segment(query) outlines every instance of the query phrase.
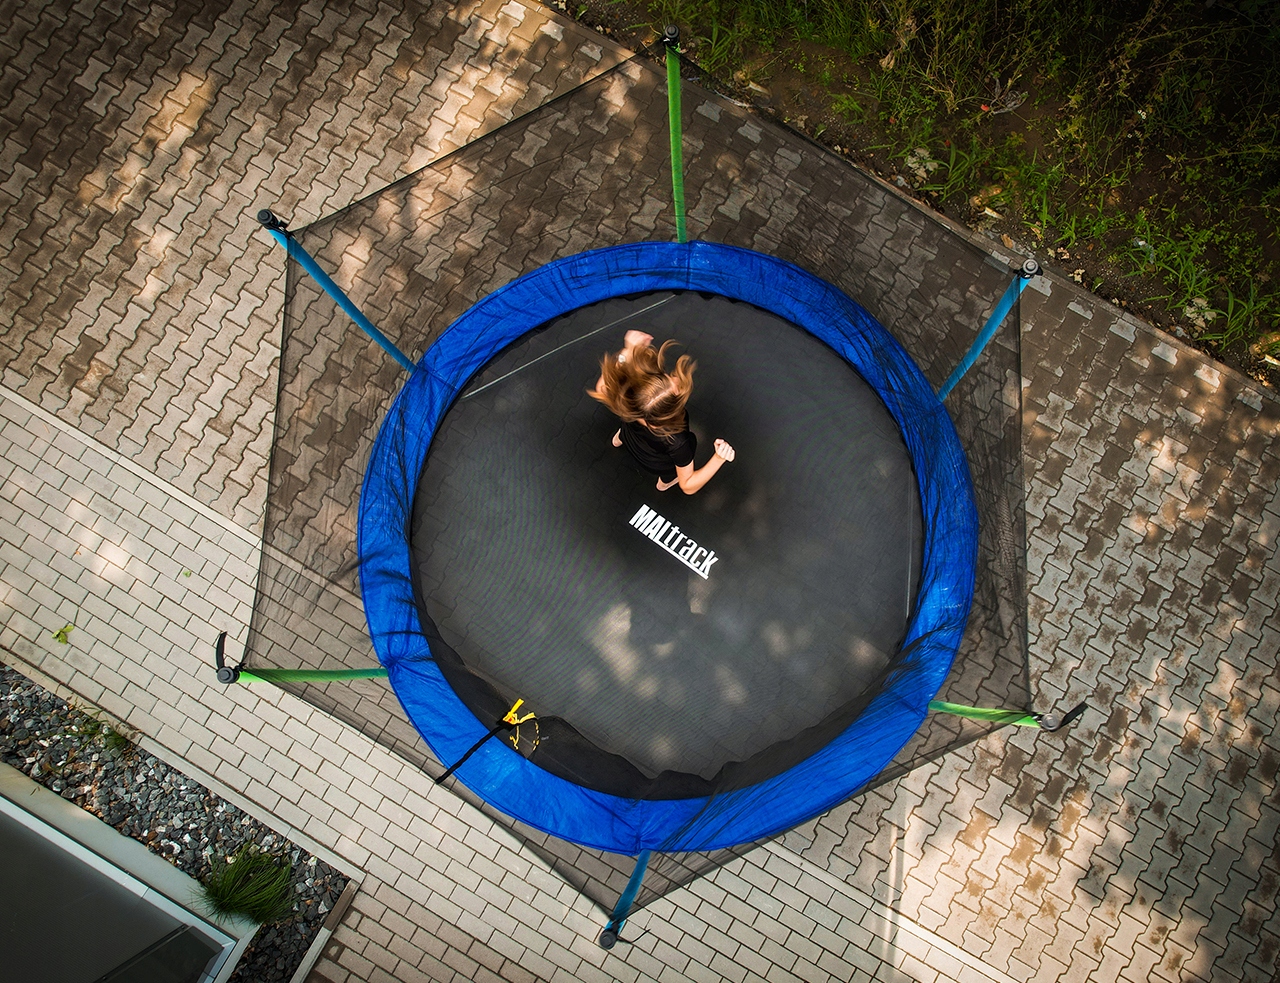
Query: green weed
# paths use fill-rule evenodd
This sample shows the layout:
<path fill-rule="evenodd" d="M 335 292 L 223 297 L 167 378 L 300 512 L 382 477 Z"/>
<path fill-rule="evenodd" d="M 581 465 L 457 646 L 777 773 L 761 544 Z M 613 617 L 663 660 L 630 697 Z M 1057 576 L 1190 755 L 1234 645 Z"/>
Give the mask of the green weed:
<path fill-rule="evenodd" d="M 1049 166 L 1040 161 L 1038 152 L 1033 152 L 1030 159 L 1019 153 L 1004 155 L 1006 162 L 1000 169 L 1000 179 L 1012 188 L 1010 195 L 1018 202 L 1024 217 L 1024 224 L 1038 232 L 1038 238 L 1048 239 L 1052 228 L 1061 221 L 1062 210 L 1055 205 L 1066 176 L 1066 168 L 1061 160 Z"/>
<path fill-rule="evenodd" d="M 1214 278 L 1204 263 L 1204 252 L 1212 233 L 1208 230 L 1186 227 L 1181 235 L 1171 235 L 1151 219 L 1145 210 L 1139 210 L 1132 226 L 1133 234 L 1127 252 L 1131 275 L 1154 272 L 1170 288 L 1168 293 L 1152 296 L 1147 301 L 1159 301 L 1178 311 L 1199 297 L 1208 297 L 1214 285 Z"/>
<path fill-rule="evenodd" d="M 741 33 L 731 28 L 724 28 L 720 23 L 712 23 L 710 36 L 703 39 L 704 46 L 700 52 L 700 63 L 709 72 L 715 75 L 727 66 L 731 65 L 741 51 L 743 40 Z"/>
<path fill-rule="evenodd" d="M 1070 249 L 1081 243 L 1105 240 L 1112 231 L 1118 220 L 1116 216 L 1105 207 L 1103 199 L 1100 195 L 1096 200 L 1090 200 L 1076 205 L 1066 204 L 1060 210 L 1054 224 L 1058 244 Z"/>
<path fill-rule="evenodd" d="M 934 132 L 939 105 L 936 96 L 922 82 L 921 77 L 913 73 L 884 72 L 872 75 L 871 83 L 878 106 L 878 119 L 892 131 L 902 135 L 906 142 L 927 143 Z"/>
<path fill-rule="evenodd" d="M 1257 336 L 1262 332 L 1258 329 L 1274 320 L 1280 310 L 1280 299 L 1275 295 L 1260 295 L 1257 283 L 1250 281 L 1247 295 L 1238 295 L 1230 287 L 1226 288 L 1225 306 L 1217 312 L 1222 316 L 1223 327 L 1220 331 L 1203 333 L 1201 337 L 1207 341 L 1213 341 L 1227 347 Z"/>
<path fill-rule="evenodd" d="M 924 185 L 924 190 L 934 193 L 943 201 L 979 188 L 983 182 L 981 175 L 994 153 L 974 135 L 965 150 L 956 141 L 951 144 L 945 170 L 941 179 Z"/>
<path fill-rule="evenodd" d="M 859 124 L 865 121 L 868 111 L 863 97 L 855 93 L 843 93 L 832 96 L 832 106 L 833 110 L 851 124 Z"/>
<path fill-rule="evenodd" d="M 110 753 L 124 757 L 132 753 L 135 747 L 134 738 L 121 730 L 106 725 L 103 729 L 103 741 L 105 749 Z"/>

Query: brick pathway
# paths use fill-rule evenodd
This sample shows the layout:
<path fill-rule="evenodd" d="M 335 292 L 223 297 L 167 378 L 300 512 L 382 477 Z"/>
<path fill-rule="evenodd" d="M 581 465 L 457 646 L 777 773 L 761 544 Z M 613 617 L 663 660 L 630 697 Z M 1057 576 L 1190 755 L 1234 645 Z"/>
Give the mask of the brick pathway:
<path fill-rule="evenodd" d="M 605 918 L 592 903 L 547 868 L 541 855 L 389 750 L 273 686 L 225 688 L 213 681 L 208 658 L 211 625 L 244 629 L 256 574 L 257 537 L 17 394 L 0 389 L 0 447 L 4 451 L 6 500 L 0 508 L 5 617 L 0 636 L 6 659 L 63 696 L 96 704 L 142 731 L 144 749 L 176 762 L 208 786 L 346 871 L 364 871 L 357 899 L 311 981 L 628 980 L 942 980 L 1010 982 L 1003 974 L 783 847 L 772 843 L 636 914 L 624 935 L 637 941 L 607 953 L 594 942 Z M 55 643 L 45 625 L 74 623 L 67 646 Z"/>
<path fill-rule="evenodd" d="M 1022 302 L 1033 690 L 1042 708 L 1088 698 L 1094 710 L 1065 735 L 1005 731 L 839 809 L 636 917 L 653 934 L 606 957 L 594 944 L 599 914 L 505 833 L 375 743 L 284 693 L 210 687 L 205 651 L 215 629 L 245 632 L 270 441 L 284 262 L 245 215 L 268 203 L 299 225 L 328 214 L 618 62 L 626 53 L 564 19 L 515 3 L 262 7 L 236 1 L 147 8 L 2 2 L 0 122 L 0 358 L 4 421 L 0 540 L 0 645 L 19 666 L 130 721 L 155 748 L 344 865 L 366 870 L 365 889 L 315 979 L 878 979 L 1271 980 L 1276 974 L 1280 746 L 1272 728 L 1278 706 L 1280 406 L 1270 394 L 1063 281 L 1043 280 Z M 693 232 L 798 257 L 831 279 L 857 278 L 859 300 L 901 334 L 932 311 L 977 313 L 991 298 L 986 285 L 952 298 L 939 285 L 988 282 L 966 239 L 870 181 L 830 168 L 832 190 L 735 169 L 742 150 L 706 159 L 698 130 L 720 120 L 695 116 L 687 159 L 714 174 L 689 199 Z M 851 186 L 845 229 L 859 239 L 856 270 L 825 270 L 822 237 L 796 240 L 797 208 Z M 774 169 L 815 159 L 803 142 L 749 121 L 733 129 L 735 147 L 761 144 Z M 653 180 L 618 205 L 662 231 L 665 187 Z M 49 633 L 67 620 L 78 625 L 64 648 Z"/>

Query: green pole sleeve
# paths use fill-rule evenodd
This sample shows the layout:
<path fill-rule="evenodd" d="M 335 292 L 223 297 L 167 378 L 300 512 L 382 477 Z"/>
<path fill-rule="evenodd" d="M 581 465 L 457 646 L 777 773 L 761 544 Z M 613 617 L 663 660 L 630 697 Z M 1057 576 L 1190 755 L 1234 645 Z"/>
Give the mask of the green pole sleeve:
<path fill-rule="evenodd" d="M 247 683 L 262 682 L 278 683 L 283 682 L 324 682 L 374 678 L 385 678 L 388 673 L 384 667 L 363 669 L 331 670 L 281 669 L 240 669 L 239 674 L 239 681 Z"/>
<path fill-rule="evenodd" d="M 678 243 L 688 242 L 686 223 L 682 144 L 681 103 L 681 86 L 678 54 L 673 43 L 666 46 L 666 57 L 669 104 L 669 123 L 672 169 L 673 197 Z"/>
<path fill-rule="evenodd" d="M 1040 728 L 1039 718 L 1023 711 L 969 707 L 964 705 L 953 704 L 934 700 L 927 705 L 931 711 L 947 713 L 971 719 L 1007 724 Z"/>

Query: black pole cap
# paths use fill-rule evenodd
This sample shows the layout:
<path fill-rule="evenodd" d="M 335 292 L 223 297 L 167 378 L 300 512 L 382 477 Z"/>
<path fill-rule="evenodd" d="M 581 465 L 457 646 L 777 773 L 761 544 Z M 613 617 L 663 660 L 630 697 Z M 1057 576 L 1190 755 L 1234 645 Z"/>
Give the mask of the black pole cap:
<path fill-rule="evenodd" d="M 1087 704 L 1083 701 L 1062 715 L 1052 712 L 1039 715 L 1039 721 L 1041 728 L 1047 731 L 1056 731 L 1068 725 L 1081 716 L 1087 708 Z"/>
<path fill-rule="evenodd" d="M 599 945 L 604 949 L 609 950 L 615 946 L 618 940 L 618 934 L 616 930 L 606 927 L 601 933 L 598 940 Z"/>
<path fill-rule="evenodd" d="M 287 231 L 287 223 L 274 214 L 271 210 L 263 208 L 258 212 L 256 218 L 267 230 L 283 232 Z"/>
<path fill-rule="evenodd" d="M 219 634 L 215 646 L 215 661 L 218 681 L 224 684 L 231 684 L 237 682 L 241 672 L 238 667 L 226 665 L 224 656 L 227 631 Z"/>
<path fill-rule="evenodd" d="M 674 24 L 668 24 L 664 27 L 661 39 L 664 45 L 669 47 L 677 44 L 679 40 L 680 34 L 678 26 Z"/>

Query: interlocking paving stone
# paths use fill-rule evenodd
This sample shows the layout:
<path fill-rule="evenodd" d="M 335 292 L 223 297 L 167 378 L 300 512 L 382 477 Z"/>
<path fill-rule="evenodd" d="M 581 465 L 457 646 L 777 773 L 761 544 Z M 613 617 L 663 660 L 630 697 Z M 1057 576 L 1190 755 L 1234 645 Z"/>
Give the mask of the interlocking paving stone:
<path fill-rule="evenodd" d="M 3 312 L 0 380 L 248 526 L 261 518 L 274 386 L 283 257 L 258 230 L 250 215 L 266 204 L 301 225 L 390 182 L 609 66 L 621 54 L 579 29 L 501 2 L 365 7 L 307 3 L 285 10 L 239 2 L 187 3 L 97 8 L 6 3 L 0 11 L 9 50 L 0 82 L 6 105 L 0 113 L 0 180 Z"/>
<path fill-rule="evenodd" d="M 1055 278 L 1021 302 L 1033 692 L 1041 710 L 1088 699 L 1092 710 L 1064 734 L 1003 731 L 812 822 L 784 840 L 811 863 L 1014 979 L 1274 979 L 1280 938 L 1275 895 L 1280 884 L 1276 658 L 1280 643 L 1279 407 L 1273 395 L 1109 305 Z M 247 216 L 266 203 L 301 225 L 335 211 L 618 62 L 626 53 L 566 20 L 514 2 L 418 5 L 306 3 L 280 9 L 233 1 L 155 5 L 0 3 L 0 290 L 0 382 L 247 529 L 261 522 L 274 400 L 284 261 Z M 471 912 L 488 943 L 455 927 L 467 906 L 419 882 L 417 863 L 464 875 L 457 859 L 420 846 L 397 868 L 396 842 L 350 802 L 383 817 L 380 787 L 403 804 L 411 770 L 328 797 L 324 778 L 309 790 L 283 767 L 245 769 L 245 748 L 213 733 L 277 713 L 275 735 L 298 734 L 291 758 L 319 777 L 305 755 L 350 756 L 318 711 L 299 722 L 265 699 L 225 695 L 201 683 L 211 612 L 166 594 L 186 563 L 208 587 L 203 600 L 243 627 L 249 580 L 224 577 L 229 558 L 191 555 L 217 541 L 235 562 L 250 564 L 253 541 L 221 531 L 192 536 L 199 511 L 160 517 L 136 473 L 80 445 L 31 460 L 35 424 L 5 419 L 0 527 L 5 647 L 41 664 L 63 686 L 129 720 L 162 745 L 300 829 L 330 829 L 296 803 L 308 793 L 343 821 L 331 842 L 350 862 L 381 864 L 316 978 L 586 977 L 603 964 L 622 977 L 748 978 L 752 948 L 715 927 L 730 897 L 758 912 L 750 927 L 815 978 L 958 975 L 883 927 L 846 914 L 823 934 L 816 888 L 736 880 L 756 856 L 654 905 L 637 963 L 582 950 L 596 926 L 566 887 L 525 860 L 504 862 L 503 890 L 563 909 Z M 900 333 L 928 309 L 979 319 L 990 297 L 945 291 L 976 277 L 960 234 L 869 180 L 845 215 L 865 281 L 858 299 Z M 718 122 L 711 107 L 690 124 L 689 165 L 716 173 L 689 205 L 698 234 L 813 257 L 824 247 L 797 216 L 822 188 L 752 182 L 729 155 L 712 162 L 699 129 Z M 597 198 L 546 202 L 547 244 L 508 259 L 510 273 L 581 247 L 583 222 L 618 235 L 669 235 L 664 176 L 642 172 L 611 201 L 599 162 L 581 161 L 584 179 L 602 182 Z M 47 624 L 74 619 L 93 645 L 54 653 Z M 477 209 L 458 240 L 472 250 L 483 226 L 502 227 L 502 212 Z M 94 565 L 67 554 L 74 522 L 92 533 Z M 733 132 L 744 145 L 777 140 L 770 126 L 748 120 Z M 419 844 L 444 834 L 450 815 L 410 825 Z M 393 847 L 379 858 L 361 839 L 370 835 Z M 437 265 L 448 286 L 463 268 Z M 367 301 L 382 313 L 373 276 Z"/>
<path fill-rule="evenodd" d="M 1001 734 L 940 764 L 918 803 L 885 789 L 858 810 L 856 825 L 845 807 L 788 839 L 813 858 L 881 897 L 899 897 L 902 910 L 1018 978 L 1268 979 L 1275 973 L 1277 857 L 1275 852 L 1277 743 L 1268 713 L 1275 700 L 1275 636 L 1262 626 L 1275 623 L 1280 582 L 1275 521 L 1280 409 L 1272 396 L 1117 310 L 1054 282 L 1049 298 L 1024 304 L 1034 689 L 1045 707 L 1088 699 L 1094 709 L 1065 735 Z M 915 816 L 940 809 L 951 825 L 925 831 L 920 860 L 901 844 Z M 960 766 L 993 798 L 958 795 L 938 778 Z M 1068 306 L 1091 314 L 1074 320 Z"/>

